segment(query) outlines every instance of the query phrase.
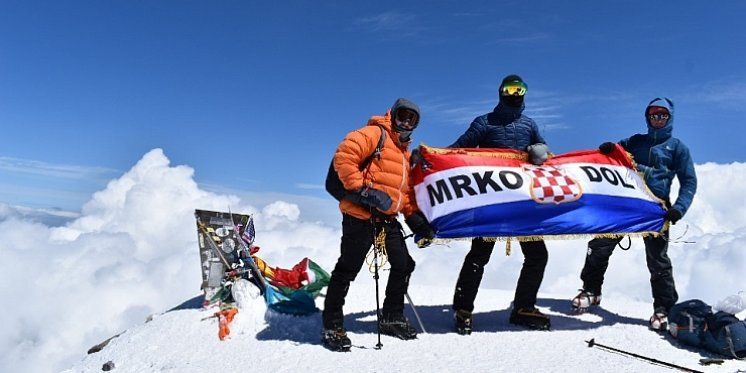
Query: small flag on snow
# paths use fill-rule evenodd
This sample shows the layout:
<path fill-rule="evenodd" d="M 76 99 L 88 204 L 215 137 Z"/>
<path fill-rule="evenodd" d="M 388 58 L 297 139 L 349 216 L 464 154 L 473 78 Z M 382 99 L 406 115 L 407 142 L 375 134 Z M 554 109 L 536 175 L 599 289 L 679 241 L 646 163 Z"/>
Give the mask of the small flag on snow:
<path fill-rule="evenodd" d="M 253 220 L 253 216 L 250 216 L 244 231 L 241 237 L 248 246 L 252 245 L 255 238 L 255 229 Z"/>

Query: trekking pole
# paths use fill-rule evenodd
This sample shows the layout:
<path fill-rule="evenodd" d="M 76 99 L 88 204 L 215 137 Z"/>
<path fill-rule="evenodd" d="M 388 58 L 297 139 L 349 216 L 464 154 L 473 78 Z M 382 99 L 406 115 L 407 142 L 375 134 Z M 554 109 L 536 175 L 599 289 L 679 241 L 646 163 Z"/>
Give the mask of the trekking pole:
<path fill-rule="evenodd" d="M 374 266 L 375 270 L 374 275 L 376 292 L 377 328 L 378 338 L 378 342 L 375 348 L 380 350 L 382 346 L 381 339 L 380 316 L 379 290 L 379 285 L 378 281 L 379 277 L 378 268 L 378 249 L 374 242 L 373 251 L 374 249 Z"/>
<path fill-rule="evenodd" d="M 414 303 L 412 302 L 411 298 L 408 293 L 409 292 L 405 292 L 405 295 L 408 302 L 412 308 L 413 311 L 415 315 L 415 317 L 419 325 L 422 330 L 422 332 L 426 334 L 427 332 L 424 326 L 418 313 Z"/>
<path fill-rule="evenodd" d="M 633 353 L 600 344 L 596 343 L 594 338 L 589 341 L 585 341 L 588 345 L 589 348 L 596 347 L 603 349 L 613 352 L 634 357 L 650 363 L 659 365 L 674 369 L 676 369 L 687 372 L 696 373 L 704 373 L 704 372 L 669 363 L 665 362 L 655 359 Z"/>

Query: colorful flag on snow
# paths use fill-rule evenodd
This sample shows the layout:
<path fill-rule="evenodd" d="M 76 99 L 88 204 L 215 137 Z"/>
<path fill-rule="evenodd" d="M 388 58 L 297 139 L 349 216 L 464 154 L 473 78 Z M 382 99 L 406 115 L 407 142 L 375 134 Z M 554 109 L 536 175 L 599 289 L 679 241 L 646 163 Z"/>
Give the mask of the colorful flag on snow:
<path fill-rule="evenodd" d="M 279 312 L 298 315 L 305 315 L 318 311 L 314 300 L 323 288 L 328 285 L 330 276 L 323 268 L 308 258 L 303 259 L 290 270 L 277 267 L 272 267 L 259 257 L 255 255 L 253 257 L 264 278 L 268 283 L 266 287 L 265 299 L 269 308 Z"/>
<path fill-rule="evenodd" d="M 526 162 L 526 153 L 509 150 L 485 149 L 441 149 L 422 146 L 421 151 L 427 167 L 417 167 L 413 170 L 416 198 L 419 207 L 437 231 L 437 238 L 498 237 L 526 237 L 579 236 L 603 234 L 653 233 L 662 231 L 664 223 L 663 203 L 649 191 L 629 155 L 619 146 L 608 156 L 596 151 L 577 151 L 552 157 L 539 167 Z"/>

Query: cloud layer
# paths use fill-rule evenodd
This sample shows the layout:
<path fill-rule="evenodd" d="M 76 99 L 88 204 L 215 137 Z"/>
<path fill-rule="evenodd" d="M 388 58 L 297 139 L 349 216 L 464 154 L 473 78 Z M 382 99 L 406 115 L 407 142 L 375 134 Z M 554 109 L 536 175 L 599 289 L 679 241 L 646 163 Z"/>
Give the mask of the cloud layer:
<path fill-rule="evenodd" d="M 302 223 L 298 206 L 278 200 L 260 209 L 240 201 L 238 197 L 211 193 L 199 188 L 193 178 L 194 170 L 186 166 L 171 166 L 161 150 L 157 149 L 148 153 L 130 170 L 98 192 L 84 206 L 80 217 L 61 227 L 53 227 L 34 221 L 33 217 L 7 205 L 0 206 L 0 268 L 3 278 L 0 294 L 4 311 L 0 315 L 0 371 L 57 371 L 80 359 L 89 347 L 135 324 L 142 323 L 148 315 L 166 310 L 199 293 L 200 277 L 195 225 L 193 214 L 194 209 L 228 210 L 255 214 L 261 245 L 268 247 L 265 256 L 270 261 L 289 263 L 305 256 L 320 256 L 320 251 L 334 251 L 338 232 L 326 225 Z"/>
<path fill-rule="evenodd" d="M 274 265 L 289 267 L 305 256 L 311 257 L 328 270 L 332 269 L 338 255 L 340 231 L 336 220 L 309 222 L 310 207 L 278 200 L 259 207 L 236 196 L 205 191 L 194 182 L 194 170 L 187 166 L 173 166 L 159 148 L 146 153 L 135 166 L 92 196 L 78 217 L 63 226 L 55 227 L 7 205 L 0 205 L 0 269 L 4 280 L 0 290 L 3 311 L 0 315 L 0 371 L 54 371 L 68 366 L 83 356 L 87 348 L 135 324 L 142 323 L 149 314 L 161 312 L 198 294 L 201 281 L 193 209 L 228 210 L 255 214 L 258 244 L 262 247 L 260 255 Z M 673 230 L 672 237 L 685 236 L 671 245 L 670 253 L 681 299 L 698 297 L 712 303 L 739 290 L 746 262 L 743 246 L 746 235 L 746 182 L 742 176 L 746 171 L 746 163 L 733 163 L 728 165 L 708 164 L 697 166 L 700 187 L 691 211 Z M 649 281 L 641 240 L 633 240 L 632 249 L 613 255 L 604 290 L 605 298 L 621 294 L 651 301 Z M 452 245 L 410 250 L 418 265 L 411 282 L 437 286 L 450 292 L 469 243 L 455 241 Z M 564 294 L 571 298 L 580 283 L 578 276 L 584 260 L 585 241 L 549 241 L 550 259 L 541 291 Z M 516 247 L 510 258 L 503 255 L 503 244 L 499 244 L 484 275 L 483 287 L 513 289 L 523 260 Z M 370 281 L 361 274 L 354 286 L 368 286 Z"/>

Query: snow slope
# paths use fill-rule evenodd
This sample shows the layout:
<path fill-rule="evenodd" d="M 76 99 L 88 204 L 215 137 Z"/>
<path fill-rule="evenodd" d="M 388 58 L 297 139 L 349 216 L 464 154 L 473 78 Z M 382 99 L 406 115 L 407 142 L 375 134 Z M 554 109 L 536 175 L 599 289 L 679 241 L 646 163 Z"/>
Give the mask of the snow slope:
<path fill-rule="evenodd" d="M 575 315 L 570 312 L 568 299 L 541 293 L 538 306 L 552 316 L 553 330 L 549 332 L 523 330 L 507 323 L 512 295 L 510 291 L 486 289 L 479 292 L 475 312 L 475 332 L 470 336 L 461 336 L 452 331 L 452 313 L 449 306 L 452 288 L 413 286 L 410 292 L 429 334 L 421 334 L 416 341 L 403 341 L 382 335 L 383 348 L 379 351 L 374 349 L 376 342 L 374 291 L 372 278 L 363 272 L 351 289 L 346 308 L 346 323 L 354 346 L 349 353 L 329 352 L 319 344 L 320 316 L 294 317 L 266 311 L 260 298 L 251 307 L 240 311 L 233 322 L 231 340 L 219 341 L 217 334 L 217 320 L 200 321 L 212 311 L 190 308 L 167 312 L 148 323 L 133 328 L 114 340 L 100 352 L 88 356 L 67 372 L 98 371 L 106 361 L 113 361 L 117 372 L 213 372 L 244 371 L 246 367 L 257 367 L 270 372 L 309 370 L 322 372 L 341 371 L 374 372 L 439 372 L 443 371 L 552 372 L 561 371 L 584 372 L 667 371 L 671 369 L 587 346 L 584 341 L 595 338 L 596 342 L 690 368 L 712 372 L 731 372 L 746 368 L 746 362 L 727 361 L 721 366 L 699 367 L 699 358 L 716 356 L 682 348 L 669 338 L 647 330 L 648 304 L 622 297 L 605 300 L 592 314 Z M 414 316 L 407 306 L 408 317 L 414 322 Z"/>

